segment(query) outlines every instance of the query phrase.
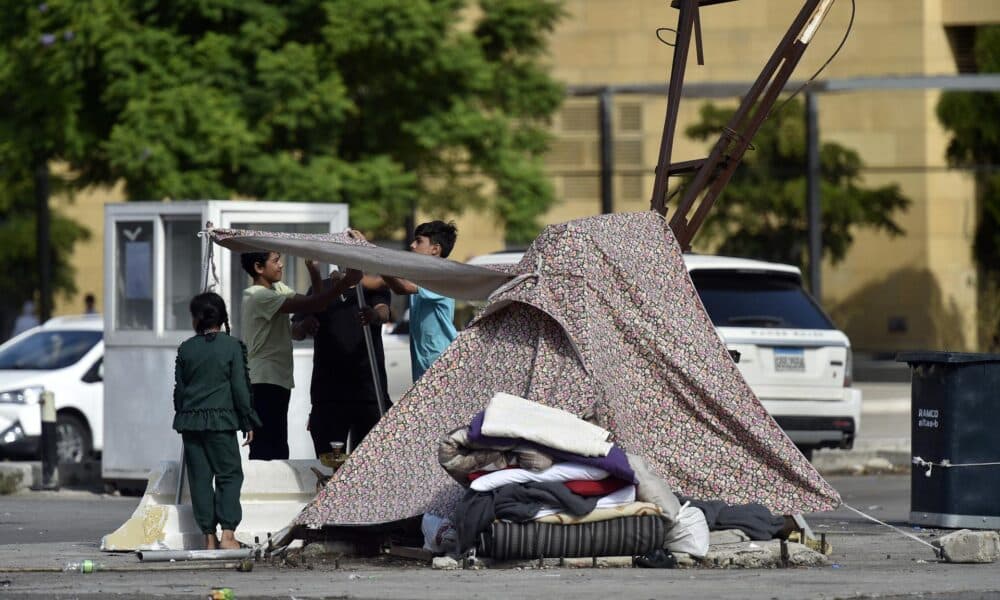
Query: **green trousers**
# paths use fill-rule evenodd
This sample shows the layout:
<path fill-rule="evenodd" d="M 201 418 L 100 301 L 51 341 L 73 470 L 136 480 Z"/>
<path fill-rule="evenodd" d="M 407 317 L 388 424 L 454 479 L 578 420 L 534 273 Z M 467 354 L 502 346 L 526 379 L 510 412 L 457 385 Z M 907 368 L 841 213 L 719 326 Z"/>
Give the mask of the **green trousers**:
<path fill-rule="evenodd" d="M 217 524 L 224 530 L 235 530 L 242 518 L 240 499 L 243 475 L 237 437 L 233 431 L 200 431 L 196 432 L 182 432 L 185 465 L 187 470 L 194 517 L 197 524 L 205 534 L 215 534 Z"/>

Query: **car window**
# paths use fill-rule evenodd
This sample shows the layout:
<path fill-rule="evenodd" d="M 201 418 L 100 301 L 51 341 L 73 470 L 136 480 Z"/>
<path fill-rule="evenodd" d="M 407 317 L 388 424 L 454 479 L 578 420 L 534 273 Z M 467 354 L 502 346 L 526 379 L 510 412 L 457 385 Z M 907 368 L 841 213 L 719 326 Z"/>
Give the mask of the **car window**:
<path fill-rule="evenodd" d="M 816 329 L 835 329 L 831 321 L 802 287 L 795 276 L 774 273 L 718 270 L 693 270 L 690 276 L 715 327 L 757 327 Z"/>
<path fill-rule="evenodd" d="M 102 337 L 102 331 L 78 331 L 62 330 L 60 331 L 39 331 L 0 350 L 0 369 L 54 370 L 69 366 L 80 360 Z"/>

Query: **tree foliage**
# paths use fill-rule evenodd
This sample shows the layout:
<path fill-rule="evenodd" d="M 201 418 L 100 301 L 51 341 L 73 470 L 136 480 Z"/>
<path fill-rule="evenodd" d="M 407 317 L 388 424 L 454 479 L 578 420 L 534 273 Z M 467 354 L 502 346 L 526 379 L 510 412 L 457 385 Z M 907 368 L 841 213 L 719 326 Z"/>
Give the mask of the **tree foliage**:
<path fill-rule="evenodd" d="M 951 134 L 946 158 L 954 166 L 974 169 L 982 208 L 974 240 L 973 252 L 976 262 L 988 277 L 1000 279 L 1000 158 L 1000 93 L 986 92 L 947 92 L 942 95 L 937 108 L 939 120 Z M 1000 72 L 1000 26 L 987 26 L 979 29 L 976 35 L 974 53 L 977 70 L 981 72 Z"/>
<path fill-rule="evenodd" d="M 1000 166 L 1000 92 L 944 92 L 936 108 L 939 121 L 951 134 L 946 153 L 947 161 L 953 166 L 970 169 L 975 173 L 979 211 L 973 243 L 972 254 L 982 276 L 979 281 L 980 305 L 978 325 L 985 348 L 993 352 L 1000 348 L 1000 313 L 994 308 L 1000 295 Z M 1000 26 L 984 26 L 977 29 L 974 48 L 974 59 L 978 71 L 986 73 L 1000 72 Z"/>
<path fill-rule="evenodd" d="M 722 254 L 764 259 L 805 266 L 808 255 L 808 225 L 806 209 L 807 163 L 805 112 L 802 102 L 792 100 L 767 120 L 753 139 L 754 149 L 748 151 L 725 190 L 713 207 L 704 225 L 704 236 Z M 857 152 L 835 143 L 827 142 L 820 146 L 822 243 L 823 256 L 835 263 L 844 259 L 854 239 L 855 228 L 870 228 L 896 237 L 904 232 L 894 218 L 897 211 L 905 210 L 910 202 L 895 184 L 872 188 L 863 187 L 861 173 L 863 164 Z M 723 130 L 735 110 L 707 103 L 700 109 L 700 121 L 686 129 L 687 136 L 697 140 L 714 140 Z"/>
<path fill-rule="evenodd" d="M 5 265 L 0 275 L 0 338 L 6 334 L 25 301 L 33 298 L 40 285 L 37 251 L 36 228 L 35 171 L 47 167 L 50 157 L 59 156 L 78 143 L 72 97 L 65 84 L 71 80 L 72 68 L 49 63 L 49 51 L 58 41 L 72 40 L 72 34 L 62 32 L 63 37 L 31 35 L 24 29 L 35 28 L 45 13 L 44 6 L 30 5 L 34 12 L 26 11 L 12 2 L 3 2 L 0 17 L 0 241 L 0 264 Z M 76 242 L 90 237 L 88 230 L 55 212 L 50 223 L 52 288 L 67 295 L 75 292 L 73 273 L 69 260 Z M 53 192 L 65 191 L 64 182 L 56 178 L 52 182 Z M 25 18 L 18 21 L 12 18 L 16 13 Z"/>
<path fill-rule="evenodd" d="M 249 197 L 265 199 L 349 203 L 354 225 L 378 237 L 396 232 L 415 206 L 437 214 L 472 207 L 493 211 L 513 241 L 528 241 L 538 230 L 537 218 L 553 203 L 553 192 L 541 168 L 541 156 L 547 145 L 546 122 L 561 102 L 562 90 L 542 65 L 547 37 L 563 13 L 558 0 L 411 0 L 99 0 L 51 0 L 42 4 L 2 0 L 0 80 L 3 97 L 17 109 L 0 117 L 0 128 L 14 133 L 12 146 L 29 147 L 70 164 L 75 186 L 124 180 L 129 199 L 144 200 Z"/>

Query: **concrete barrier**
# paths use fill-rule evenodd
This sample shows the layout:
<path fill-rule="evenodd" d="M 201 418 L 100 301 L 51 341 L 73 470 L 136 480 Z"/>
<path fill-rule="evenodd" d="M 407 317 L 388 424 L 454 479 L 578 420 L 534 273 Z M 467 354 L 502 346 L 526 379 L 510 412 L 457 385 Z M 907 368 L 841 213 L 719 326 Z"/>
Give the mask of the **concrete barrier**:
<path fill-rule="evenodd" d="M 317 478 L 310 468 L 315 467 L 324 472 L 329 471 L 317 460 L 286 460 L 282 461 L 243 461 L 244 478 L 241 496 L 243 519 L 235 533 L 237 540 L 248 545 L 254 544 L 255 540 L 266 541 L 268 533 L 274 534 L 286 527 L 315 496 Z M 203 535 L 194 520 L 186 481 L 180 505 L 175 503 L 179 461 L 165 461 L 150 476 L 146 491 L 133 515 L 115 531 L 104 536 L 101 541 L 100 550 L 112 552 L 144 550 L 190 550 L 204 548 Z"/>

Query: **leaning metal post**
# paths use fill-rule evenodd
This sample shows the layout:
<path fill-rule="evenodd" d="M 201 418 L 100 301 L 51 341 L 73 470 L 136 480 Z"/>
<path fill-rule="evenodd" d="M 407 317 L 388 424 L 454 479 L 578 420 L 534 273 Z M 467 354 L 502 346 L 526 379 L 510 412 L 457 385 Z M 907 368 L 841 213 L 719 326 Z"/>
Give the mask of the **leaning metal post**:
<path fill-rule="evenodd" d="M 376 356 L 371 328 L 369 324 L 361 324 L 366 344 L 366 345 L 372 377 L 375 389 L 378 408 L 380 413 L 380 417 L 384 416 L 388 408 L 384 394 Z M 367 307 L 364 296 L 362 281 L 356 284 L 357 302 L 360 311 Z"/>
<path fill-rule="evenodd" d="M 681 93 L 686 66 L 692 31 L 700 0 L 680 0 L 678 22 L 674 54 L 670 74 L 667 102 L 667 107 L 651 201 L 651 206 L 663 216 L 666 212 L 666 195 L 673 141 L 675 131 Z"/>
<path fill-rule="evenodd" d="M 669 176 L 684 170 L 697 170 L 694 178 L 687 188 L 669 222 L 683 250 L 689 249 L 691 240 L 704 221 L 716 198 L 730 179 L 757 131 L 768 115 L 813 36 L 832 5 L 833 0 L 806 0 L 801 9 L 715 144 L 707 159 L 675 165 L 669 164 L 692 27 L 699 28 L 698 7 L 732 0 L 675 0 L 673 6 L 679 8 L 677 38 L 668 90 L 668 106 L 655 178 L 651 208 L 666 216 L 666 194 Z M 707 186 L 708 190 L 689 222 L 687 215 Z"/>

